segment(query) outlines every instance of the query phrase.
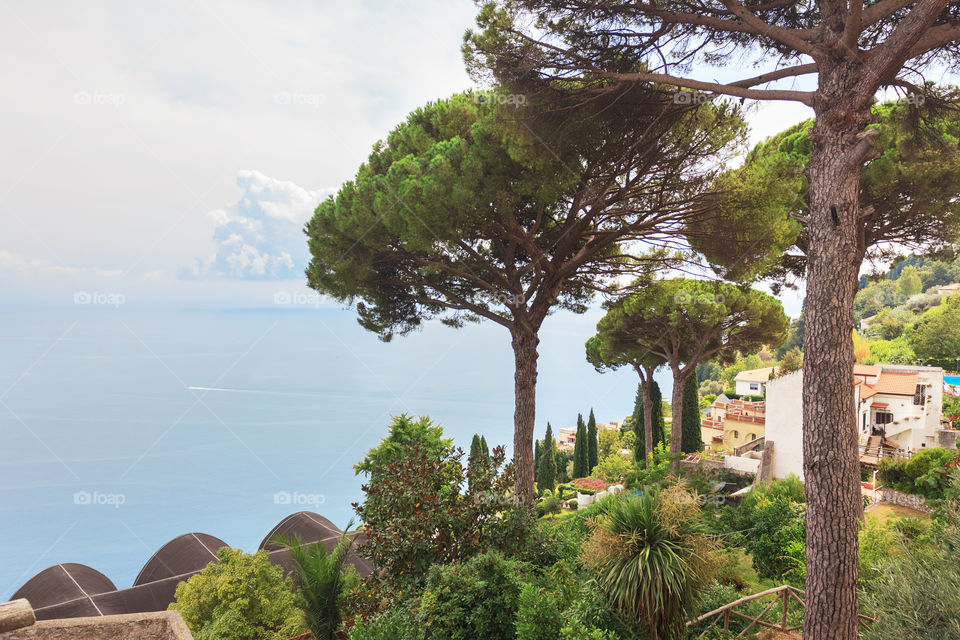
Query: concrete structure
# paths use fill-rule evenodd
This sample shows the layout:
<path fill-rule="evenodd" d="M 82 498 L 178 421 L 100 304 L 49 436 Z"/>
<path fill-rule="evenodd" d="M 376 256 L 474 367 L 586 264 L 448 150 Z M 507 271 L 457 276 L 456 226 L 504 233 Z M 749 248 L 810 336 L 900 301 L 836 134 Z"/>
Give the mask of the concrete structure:
<path fill-rule="evenodd" d="M 0 628 L 8 628 L 6 632 L 0 632 L 0 640 L 192 640 L 192 635 L 178 612 L 174 611 L 73 618 L 60 620 L 49 620 L 36 622 L 31 619 L 15 625 L 0 624 Z M 29 604 L 25 599 L 8 603 L 0 604 L 0 617 L 3 607 L 23 605 L 29 610 Z"/>
<path fill-rule="evenodd" d="M 765 386 L 770 379 L 776 367 L 767 367 L 765 368 L 743 371 L 738 374 L 735 378 L 735 393 L 742 396 L 745 395 L 760 396 L 764 395 Z"/>
<path fill-rule="evenodd" d="M 907 455 L 924 448 L 941 446 L 942 369 L 938 367 L 881 364 L 877 365 L 856 365 L 852 376 L 856 394 L 852 409 L 856 418 L 862 446 L 875 442 L 891 453 Z M 767 388 L 765 438 L 777 445 L 772 474 L 779 479 L 793 473 L 802 479 L 802 384 L 803 374 L 801 370 L 772 380 Z"/>

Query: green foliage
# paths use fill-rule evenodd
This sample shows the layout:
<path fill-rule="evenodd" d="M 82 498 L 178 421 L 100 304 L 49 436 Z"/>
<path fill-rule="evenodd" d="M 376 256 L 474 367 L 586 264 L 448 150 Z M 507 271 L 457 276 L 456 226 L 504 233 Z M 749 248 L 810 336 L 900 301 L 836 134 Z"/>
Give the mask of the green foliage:
<path fill-rule="evenodd" d="M 955 358 L 960 356 L 960 295 L 955 294 L 946 297 L 940 305 L 924 313 L 908 337 L 909 344 L 919 358 Z"/>
<path fill-rule="evenodd" d="M 487 640 L 513 640 L 516 636 L 516 620 L 521 589 L 530 569 L 521 563 L 508 559 L 495 551 L 475 556 L 465 562 L 433 566 L 430 570 L 420 604 L 420 617 L 427 630 L 427 638 L 441 640 L 474 640 L 481 637 Z"/>
<path fill-rule="evenodd" d="M 960 135 L 960 110 L 946 109 L 929 118 L 917 118 L 915 109 L 903 100 L 874 105 L 872 127 L 878 134 L 875 145 L 879 155 L 863 166 L 860 178 L 860 209 L 874 209 L 874 214 L 864 223 L 863 232 L 867 251 L 876 245 L 910 238 L 909 244 L 931 252 L 947 247 L 957 239 L 960 215 L 956 197 L 960 183 L 960 156 L 957 152 Z M 804 250 L 808 240 L 806 227 L 790 214 L 802 218 L 808 214 L 808 181 L 802 171 L 809 165 L 812 147 L 809 137 L 814 121 L 807 119 L 760 143 L 749 153 L 743 165 L 724 174 L 717 182 L 718 212 L 703 238 L 690 238 L 694 246 L 705 254 L 725 277 L 747 281 L 758 275 L 803 275 L 803 259 L 790 249 Z M 894 306 L 904 299 L 896 282 L 891 281 L 860 296 L 855 306 L 856 319 L 872 316 L 886 306 Z M 909 290 L 914 290 L 917 284 L 910 278 Z M 926 205 L 918 208 L 911 203 L 921 201 Z"/>
<path fill-rule="evenodd" d="M 593 471 L 592 476 L 603 480 L 609 483 L 629 482 L 636 476 L 636 464 L 630 455 L 614 452 L 603 458 Z"/>
<path fill-rule="evenodd" d="M 664 491 L 651 490 L 636 498 L 612 499 L 604 502 L 601 516 L 594 525 L 591 535 L 582 548 L 581 561 L 595 573 L 597 583 L 615 608 L 648 628 L 652 634 L 664 637 L 682 637 L 686 616 L 691 613 L 699 592 L 712 580 L 715 565 L 711 556 L 716 546 L 704 533 L 699 509 L 694 501 L 680 489 Z"/>
<path fill-rule="evenodd" d="M 917 357 L 905 335 L 891 340 L 878 340 L 869 342 L 870 356 L 864 360 L 863 364 L 875 364 L 879 363 L 900 364 L 915 364 L 917 361 Z"/>
<path fill-rule="evenodd" d="M 866 640 L 937 640 L 960 637 L 960 579 L 960 567 L 955 558 L 960 541 L 955 530 L 933 547 L 899 555 L 881 562 L 875 578 L 864 592 L 863 603 L 866 611 L 878 613 L 878 621 L 862 632 L 860 636 Z"/>
<path fill-rule="evenodd" d="M 589 447 L 587 429 L 582 417 L 582 414 L 578 414 L 574 451 L 574 457 L 573 474 L 574 478 L 586 477 L 589 473 L 588 469 L 589 463 Z"/>
<path fill-rule="evenodd" d="M 598 436 L 598 455 L 600 459 L 618 451 L 623 447 L 622 438 L 618 430 L 610 429 L 604 429 L 599 431 Z M 632 438 L 634 437 L 631 431 L 630 433 Z"/>
<path fill-rule="evenodd" d="M 904 298 L 908 298 L 914 295 L 921 293 L 923 289 L 922 283 L 915 266 L 910 265 L 903 269 L 900 276 L 897 281 L 897 286 Z"/>
<path fill-rule="evenodd" d="M 754 568 L 760 577 L 778 580 L 797 578 L 798 562 L 802 556 L 802 546 L 805 542 L 805 515 L 802 483 L 794 476 L 755 487 L 742 498 L 740 505 L 733 514 L 727 514 L 733 518 L 727 529 L 738 533 L 731 536 L 731 543 L 744 546 L 751 556 Z"/>
<path fill-rule="evenodd" d="M 618 636 L 614 632 L 594 627 L 588 627 L 575 618 L 565 624 L 560 631 L 559 640 L 618 640 Z"/>
<path fill-rule="evenodd" d="M 588 463 L 587 472 L 588 476 L 592 472 L 594 467 L 599 463 L 599 452 L 598 429 L 593 409 L 591 408 L 587 424 L 588 428 Z"/>
<path fill-rule="evenodd" d="M 950 487 L 950 469 L 955 466 L 959 455 L 957 451 L 939 448 L 930 448 L 918 451 L 910 458 L 883 458 L 878 464 L 878 480 L 882 484 L 904 492 L 916 494 L 935 499 L 944 499 L 946 490 Z"/>
<path fill-rule="evenodd" d="M 289 581 L 283 578 L 283 568 L 270 564 L 266 550 L 246 555 L 241 550 L 224 547 L 217 551 L 219 563 L 211 563 L 202 571 L 177 585 L 174 602 L 168 608 L 179 612 L 197 640 L 284 640 L 307 630 L 302 613 L 298 607 L 298 600 Z"/>
<path fill-rule="evenodd" d="M 296 590 L 300 597 L 300 605 L 308 627 L 316 640 L 332 640 L 342 620 L 342 601 L 344 592 L 355 586 L 358 581 L 357 575 L 352 565 L 348 564 L 348 556 L 354 540 L 347 534 L 353 523 L 347 527 L 332 551 L 328 552 L 323 542 L 305 545 L 298 539 L 281 537 L 273 541 L 288 550 Z"/>
<path fill-rule="evenodd" d="M 646 464 L 647 454 L 645 447 L 644 415 L 642 386 L 638 386 L 633 416 L 635 441 L 634 448 L 634 460 L 641 464 Z M 653 446 L 656 447 L 665 440 L 665 425 L 662 396 L 658 383 L 653 380 L 651 391 L 651 408 L 653 428 Z"/>
<path fill-rule="evenodd" d="M 428 415 L 414 419 L 406 414 L 392 417 L 388 435 L 375 447 L 368 451 L 363 460 L 354 465 L 356 475 L 361 473 L 372 475 L 377 469 L 384 468 L 387 464 L 401 460 L 407 447 L 415 444 L 432 451 L 438 451 L 452 446 L 453 438 L 442 438 L 443 430 L 440 425 L 434 425 Z"/>
<path fill-rule="evenodd" d="M 777 375 L 786 375 L 793 372 L 801 370 L 803 366 L 803 354 L 799 347 L 794 347 L 784 353 L 777 367 Z"/>
<path fill-rule="evenodd" d="M 520 591 L 516 619 L 516 640 L 557 640 L 563 625 L 563 620 L 560 609 L 560 604 L 554 594 L 543 588 L 538 588 L 531 584 L 525 584 Z"/>
<path fill-rule="evenodd" d="M 701 415 L 699 405 L 698 387 L 695 375 L 690 377 L 685 383 L 683 393 L 683 410 L 682 414 L 681 451 L 685 453 L 694 453 L 702 451 L 704 447 L 701 430 Z"/>
<path fill-rule="evenodd" d="M 349 640 L 425 640 L 425 630 L 415 613 L 404 606 L 395 606 L 366 620 L 358 620 L 349 635 Z"/>
<path fill-rule="evenodd" d="M 540 458 L 537 466 L 536 473 L 537 485 L 539 490 L 553 491 L 556 485 L 557 479 L 557 468 L 556 445 L 552 432 L 552 427 L 548 421 L 545 437 L 540 448 Z"/>
<path fill-rule="evenodd" d="M 402 456 L 376 472 L 377 481 L 363 485 L 366 498 L 363 504 L 355 506 L 358 515 L 365 524 L 366 540 L 360 548 L 381 570 L 381 576 L 391 588 L 401 592 L 418 587 L 431 566 L 461 560 L 490 548 L 508 550 L 524 545 L 533 513 L 529 506 L 517 504 L 512 495 L 513 484 L 512 467 L 505 467 L 504 447 L 495 448 L 485 472 L 470 485 L 463 463 L 463 452 L 450 448 L 431 450 L 417 443 L 404 448 Z"/>

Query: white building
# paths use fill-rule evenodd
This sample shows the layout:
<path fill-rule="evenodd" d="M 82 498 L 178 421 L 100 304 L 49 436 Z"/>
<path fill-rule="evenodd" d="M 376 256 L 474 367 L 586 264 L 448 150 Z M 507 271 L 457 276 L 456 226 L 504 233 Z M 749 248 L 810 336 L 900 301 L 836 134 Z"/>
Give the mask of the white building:
<path fill-rule="evenodd" d="M 765 368 L 743 371 L 738 374 L 735 378 L 735 393 L 738 395 L 744 395 L 763 396 L 765 387 L 775 369 L 773 366 Z"/>
<path fill-rule="evenodd" d="M 942 368 L 884 364 L 880 365 L 855 365 L 852 382 L 855 388 L 855 404 L 852 408 L 857 418 L 861 446 L 871 442 L 889 449 L 899 450 L 908 455 L 920 449 L 938 446 L 942 403 Z M 773 476 L 779 478 L 794 474 L 802 479 L 802 376 L 802 370 L 773 380 L 767 386 L 765 439 L 774 444 Z"/>

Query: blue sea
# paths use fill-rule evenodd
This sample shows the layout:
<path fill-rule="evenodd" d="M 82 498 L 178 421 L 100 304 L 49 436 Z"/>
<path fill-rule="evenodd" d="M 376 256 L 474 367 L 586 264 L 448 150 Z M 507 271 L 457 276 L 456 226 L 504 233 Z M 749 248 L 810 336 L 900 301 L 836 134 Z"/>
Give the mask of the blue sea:
<path fill-rule="evenodd" d="M 384 343 L 358 326 L 353 311 L 337 309 L 165 310 L 114 308 L 94 305 L 31 311 L 3 309 L 0 333 L 0 600 L 8 599 L 27 579 L 48 566 L 63 562 L 82 562 L 104 573 L 120 588 L 128 587 L 152 553 L 178 534 L 195 531 L 208 533 L 251 552 L 279 519 L 301 508 L 320 512 L 342 527 L 353 517 L 351 503 L 362 499 L 361 481 L 351 467 L 384 436 L 391 414 L 428 414 L 466 449 L 474 432 L 483 433 L 490 444 L 512 444 L 513 362 L 507 330 L 487 323 L 455 330 L 432 323 L 420 332 Z M 599 375 L 584 360 L 583 343 L 592 333 L 600 313 L 593 311 L 582 316 L 563 313 L 548 318 L 541 334 L 537 429 L 541 435 L 548 419 L 555 428 L 570 426 L 593 406 L 599 421 L 621 420 L 631 412 L 637 380 L 629 370 Z"/>

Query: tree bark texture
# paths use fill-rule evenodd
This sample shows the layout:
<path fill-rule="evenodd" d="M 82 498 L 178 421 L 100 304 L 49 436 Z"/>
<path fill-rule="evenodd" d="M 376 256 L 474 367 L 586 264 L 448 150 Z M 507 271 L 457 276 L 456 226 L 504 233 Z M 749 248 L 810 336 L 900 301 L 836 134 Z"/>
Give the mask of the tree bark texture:
<path fill-rule="evenodd" d="M 649 467 L 654 448 L 653 439 L 653 418 L 652 395 L 653 377 L 652 371 L 642 383 L 643 405 L 644 433 L 643 433 L 645 448 L 645 455 L 644 466 Z"/>
<path fill-rule="evenodd" d="M 671 395 L 671 418 L 670 439 L 669 448 L 670 452 L 674 457 L 682 453 L 682 423 L 683 401 L 683 389 L 690 374 L 689 370 L 685 373 L 682 369 L 673 368 L 673 387 Z M 679 471 L 679 459 L 676 459 L 671 462 L 671 468 L 675 472 Z"/>
<path fill-rule="evenodd" d="M 803 409 L 803 462 L 806 502 L 807 573 L 804 624 L 804 640 L 856 640 L 857 634 L 858 527 L 862 509 L 853 377 L 854 355 L 851 335 L 854 328 L 852 312 L 862 254 L 857 245 L 859 180 L 861 165 L 869 150 L 871 138 L 862 134 L 871 117 L 869 102 L 857 103 L 856 78 L 864 73 L 845 62 L 831 69 L 821 66 L 820 86 L 815 99 L 816 123 L 811 133 L 812 151 L 809 169 L 809 239 L 804 348 Z"/>
<path fill-rule="evenodd" d="M 521 502 L 532 502 L 534 495 L 534 459 L 533 444 L 535 424 L 535 415 L 538 348 L 539 339 L 535 332 L 517 328 L 512 331 L 512 346 L 515 358 L 515 397 L 514 452 L 516 495 Z"/>

